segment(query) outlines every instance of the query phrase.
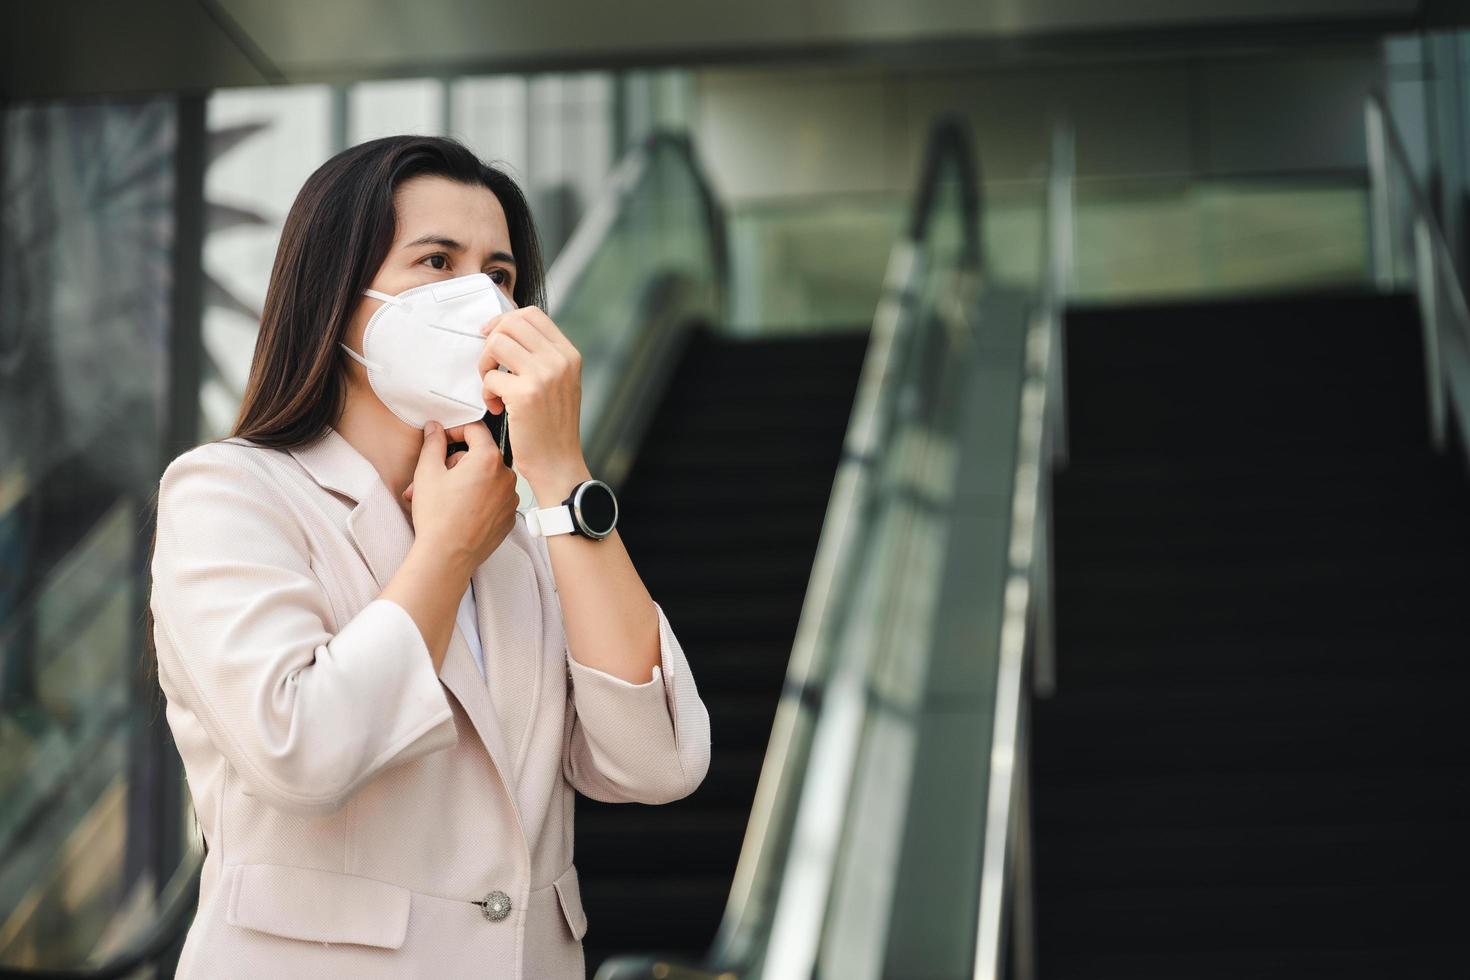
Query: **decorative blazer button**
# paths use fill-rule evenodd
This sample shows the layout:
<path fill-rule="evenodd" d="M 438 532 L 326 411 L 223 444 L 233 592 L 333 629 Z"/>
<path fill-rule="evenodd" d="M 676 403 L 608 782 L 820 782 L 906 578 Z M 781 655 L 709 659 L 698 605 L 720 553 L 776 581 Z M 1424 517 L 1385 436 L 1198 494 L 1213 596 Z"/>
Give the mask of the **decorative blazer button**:
<path fill-rule="evenodd" d="M 493 890 L 485 898 L 475 904 L 480 907 L 485 917 L 491 921 L 500 921 L 507 917 L 511 910 L 511 901 L 507 894 L 499 890 Z"/>

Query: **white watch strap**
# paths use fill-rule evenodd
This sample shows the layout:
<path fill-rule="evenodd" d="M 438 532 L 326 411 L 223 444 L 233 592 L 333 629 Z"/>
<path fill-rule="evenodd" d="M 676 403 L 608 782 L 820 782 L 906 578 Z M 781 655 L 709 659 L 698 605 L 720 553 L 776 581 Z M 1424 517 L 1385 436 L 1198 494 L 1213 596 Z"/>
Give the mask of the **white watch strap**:
<path fill-rule="evenodd" d="M 567 505 L 563 504 L 552 507 L 532 509 L 526 513 L 528 529 L 532 535 L 546 536 L 573 532 L 574 528 L 571 510 Z"/>

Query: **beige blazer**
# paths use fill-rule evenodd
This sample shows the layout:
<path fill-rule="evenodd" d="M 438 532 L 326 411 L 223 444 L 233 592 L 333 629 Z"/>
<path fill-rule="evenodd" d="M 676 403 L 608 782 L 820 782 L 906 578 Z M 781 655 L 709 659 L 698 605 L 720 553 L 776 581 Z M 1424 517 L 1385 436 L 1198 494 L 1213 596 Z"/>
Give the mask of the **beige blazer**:
<path fill-rule="evenodd" d="M 160 480 L 151 600 L 160 684 L 207 849 L 197 913 L 180 959 L 178 977 L 409 977 L 584 978 L 582 938 L 588 927 L 573 858 L 574 789 L 602 801 L 660 803 L 685 797 L 702 782 L 710 759 L 709 719 L 683 650 L 659 606 L 660 661 L 647 683 L 631 683 L 570 658 L 546 541 L 529 535 L 524 518 L 472 576 L 487 673 L 483 678 L 458 627 L 437 675 L 419 629 L 402 606 L 378 597 L 413 543 L 413 528 L 370 462 L 333 429 L 301 451 L 274 450 L 236 439 L 195 447 L 171 462 Z"/>

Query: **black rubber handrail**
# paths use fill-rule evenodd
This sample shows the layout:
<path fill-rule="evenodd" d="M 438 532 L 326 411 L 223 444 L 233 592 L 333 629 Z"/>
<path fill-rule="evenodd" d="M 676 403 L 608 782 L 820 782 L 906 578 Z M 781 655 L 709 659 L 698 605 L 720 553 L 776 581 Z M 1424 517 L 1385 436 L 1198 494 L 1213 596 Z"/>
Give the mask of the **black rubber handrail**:
<path fill-rule="evenodd" d="M 727 223 L 724 209 L 713 189 L 686 131 L 656 128 L 625 153 L 611 171 L 610 189 L 584 212 L 584 225 L 579 225 L 548 272 L 549 279 L 564 278 L 558 295 L 551 296 L 553 302 L 562 302 L 575 293 L 588 264 L 604 244 L 628 198 L 634 194 L 650 167 L 662 152 L 671 152 L 694 182 L 708 232 L 716 289 L 721 302 L 727 294 L 730 279 Z M 565 261 L 570 263 L 570 271 L 563 274 L 558 267 Z M 596 235 L 592 240 L 582 241 L 584 235 Z M 600 219 L 603 227 L 593 231 Z"/>
<path fill-rule="evenodd" d="M 721 298 L 725 297 L 730 283 L 729 255 L 727 225 L 724 207 L 712 188 L 705 170 L 698 158 L 688 133 L 684 131 L 656 130 L 645 139 L 645 151 L 651 156 L 659 146 L 666 145 L 682 158 L 685 167 L 694 180 L 710 235 L 710 244 L 717 288 Z"/>
<path fill-rule="evenodd" d="M 927 137 L 918 190 L 911 212 L 908 227 L 909 238 L 916 243 L 927 239 L 930 222 L 934 214 L 946 166 L 951 164 L 959 169 L 962 224 L 964 240 L 963 262 L 973 268 L 980 268 L 983 263 L 981 175 L 971 129 L 965 118 L 958 114 L 949 114 L 938 119 L 931 126 Z"/>
<path fill-rule="evenodd" d="M 702 236 L 709 253 L 710 291 L 692 307 L 684 305 L 686 278 L 681 271 L 668 267 L 647 269 L 635 300 L 637 329 L 615 341 L 610 362 L 599 367 L 616 371 L 617 379 L 610 388 L 599 387 L 604 396 L 598 404 L 584 402 L 584 419 L 596 419 L 584 434 L 584 449 L 595 468 L 615 487 L 626 472 L 651 415 L 672 377 L 673 366 L 688 339 L 688 327 L 725 312 L 730 289 L 728 232 L 725 213 L 686 131 L 656 128 L 640 140 L 614 166 L 598 199 L 589 207 L 547 274 L 553 316 L 558 317 L 575 302 L 589 271 L 632 206 L 648 202 L 650 174 L 662 163 L 691 181 Z"/>

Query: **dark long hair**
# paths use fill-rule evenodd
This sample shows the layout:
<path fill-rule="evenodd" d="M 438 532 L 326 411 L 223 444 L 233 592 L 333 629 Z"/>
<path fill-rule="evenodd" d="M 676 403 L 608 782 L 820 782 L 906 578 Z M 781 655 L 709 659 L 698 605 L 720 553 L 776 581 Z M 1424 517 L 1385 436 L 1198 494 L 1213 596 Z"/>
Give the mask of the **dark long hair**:
<path fill-rule="evenodd" d="M 230 434 L 276 450 L 310 444 L 337 420 L 346 398 L 347 356 L 339 346 L 362 290 L 369 287 L 390 249 L 396 229 L 395 194 L 399 184 L 415 176 L 439 176 L 492 190 L 505 212 L 517 269 L 513 298 L 518 306 L 545 305 L 543 260 L 528 201 L 510 175 L 478 158 L 470 149 L 452 138 L 403 134 L 371 140 L 343 150 L 318 167 L 305 182 L 287 214 L 270 278 L 250 372 L 239 413 Z M 151 600 L 146 611 L 145 659 L 150 681 L 157 675 Z M 156 520 L 148 565 L 156 545 Z"/>

